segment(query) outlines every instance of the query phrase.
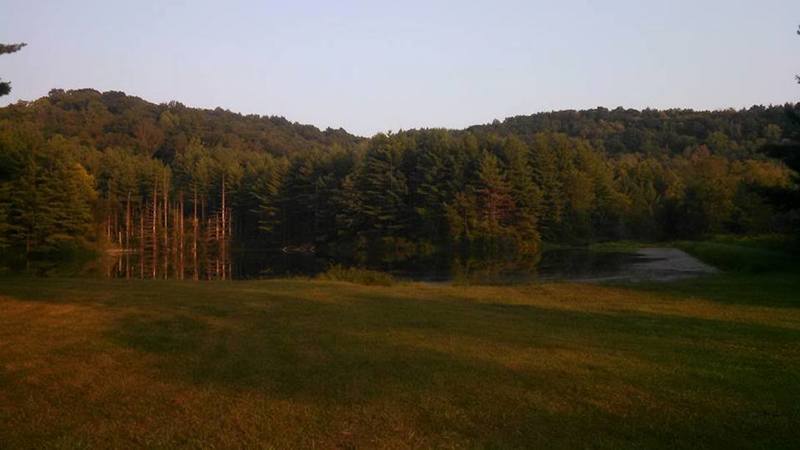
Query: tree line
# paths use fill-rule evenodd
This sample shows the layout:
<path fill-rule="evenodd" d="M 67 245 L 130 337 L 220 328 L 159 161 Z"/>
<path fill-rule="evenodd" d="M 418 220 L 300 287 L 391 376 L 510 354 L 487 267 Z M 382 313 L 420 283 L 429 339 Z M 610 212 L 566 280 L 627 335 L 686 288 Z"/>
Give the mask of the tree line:
<path fill-rule="evenodd" d="M 759 149 L 782 141 L 788 134 L 785 106 L 714 112 L 604 109 L 538 114 L 460 130 L 412 130 L 361 138 L 340 130 L 322 130 L 276 117 L 245 116 L 222 110 L 197 110 L 174 102 L 158 105 L 117 92 L 55 90 L 40 100 L 19 103 L 0 109 L 0 246 L 7 252 L 47 252 L 71 247 L 98 246 L 190 260 L 200 253 L 222 253 L 231 246 L 258 246 L 308 250 L 334 246 L 347 247 L 441 245 L 536 251 L 542 242 L 588 242 L 607 239 L 672 239 L 720 232 L 755 233 L 788 230 L 797 219 L 797 210 L 777 210 L 759 191 L 792 187 L 796 182 L 787 166 L 766 157 Z"/>

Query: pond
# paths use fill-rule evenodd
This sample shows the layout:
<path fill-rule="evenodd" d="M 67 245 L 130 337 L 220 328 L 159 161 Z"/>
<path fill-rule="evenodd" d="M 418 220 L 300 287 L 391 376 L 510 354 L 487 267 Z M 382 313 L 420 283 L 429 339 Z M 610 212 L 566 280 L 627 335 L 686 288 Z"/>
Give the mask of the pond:
<path fill-rule="evenodd" d="M 313 277 L 323 272 L 332 265 L 353 266 L 390 273 L 398 279 L 427 282 L 448 282 L 478 284 L 522 284 L 541 281 L 667 281 L 713 273 L 715 269 L 700 262 L 680 250 L 665 248 L 653 248 L 627 252 L 594 251 L 587 248 L 559 248 L 546 250 L 536 255 L 481 255 L 465 253 L 437 252 L 424 255 L 402 255 L 386 253 L 355 257 L 320 256 L 316 254 L 281 250 L 246 250 L 230 251 L 225 255 L 209 253 L 181 257 L 175 254 L 141 254 L 134 252 L 123 252 L 87 262 L 69 264 L 45 262 L 18 264 L 16 270 L 44 276 L 84 276 L 137 279 L 236 280 L 304 276 Z"/>

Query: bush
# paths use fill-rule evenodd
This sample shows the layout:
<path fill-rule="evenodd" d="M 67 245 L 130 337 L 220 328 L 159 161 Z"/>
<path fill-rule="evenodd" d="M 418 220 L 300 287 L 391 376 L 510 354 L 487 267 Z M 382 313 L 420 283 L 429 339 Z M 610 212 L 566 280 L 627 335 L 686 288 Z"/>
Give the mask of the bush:
<path fill-rule="evenodd" d="M 393 285 L 396 281 L 394 277 L 388 273 L 377 271 L 353 267 L 347 267 L 337 264 L 333 264 L 326 271 L 318 276 L 319 279 L 337 281 L 342 281 L 357 284 L 370 285 L 389 286 Z"/>

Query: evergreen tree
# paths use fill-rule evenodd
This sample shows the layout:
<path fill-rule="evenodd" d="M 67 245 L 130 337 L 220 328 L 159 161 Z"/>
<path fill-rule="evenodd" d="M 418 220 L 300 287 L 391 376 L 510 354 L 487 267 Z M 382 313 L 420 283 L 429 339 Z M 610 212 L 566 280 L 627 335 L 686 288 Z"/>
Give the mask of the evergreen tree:
<path fill-rule="evenodd" d="M 313 242 L 317 236 L 318 229 L 320 224 L 320 206 L 322 195 L 320 189 L 325 189 L 324 182 L 321 181 L 318 170 L 320 155 L 315 153 L 301 154 L 293 160 L 283 184 L 281 195 L 281 207 L 283 215 L 285 229 L 284 234 L 286 240 L 301 243 Z"/>
<path fill-rule="evenodd" d="M 520 246 L 529 251 L 536 251 L 539 245 L 538 218 L 542 203 L 542 192 L 533 180 L 533 171 L 531 167 L 529 150 L 521 140 L 515 137 L 510 137 L 505 140 L 502 150 L 503 157 L 506 163 L 509 182 L 514 203 L 516 207 L 513 220 L 515 229 L 519 238 Z"/>
<path fill-rule="evenodd" d="M 0 44 L 0 55 L 12 53 L 19 51 L 23 47 L 28 44 L 22 43 L 18 44 Z M 8 95 L 11 91 L 11 87 L 10 82 L 4 82 L 0 78 L 0 96 Z"/>
<path fill-rule="evenodd" d="M 779 143 L 766 144 L 761 151 L 768 156 L 780 160 L 793 172 L 791 185 L 785 186 L 779 186 L 763 187 L 759 190 L 766 199 L 777 208 L 792 217 L 795 229 L 800 229 L 800 114 L 797 109 L 787 107 L 785 113 L 792 125 L 788 128 L 786 139 Z"/>
<path fill-rule="evenodd" d="M 413 172 L 415 208 L 418 220 L 418 231 L 421 237 L 437 242 L 445 241 L 447 236 L 447 225 L 446 204 L 453 196 L 457 190 L 457 161 L 453 158 L 454 150 L 445 133 L 436 130 L 432 135 L 423 137 Z"/>
<path fill-rule="evenodd" d="M 347 175 L 341 182 L 339 188 L 334 195 L 332 201 L 335 206 L 336 237 L 343 239 L 351 239 L 355 238 L 359 230 L 364 229 L 360 219 L 365 216 L 362 212 L 362 203 L 361 194 L 358 189 L 354 175 Z"/>
<path fill-rule="evenodd" d="M 408 224 L 409 210 L 407 202 L 408 190 L 405 174 L 401 170 L 403 162 L 403 149 L 402 142 L 387 136 L 379 136 L 375 137 L 366 155 L 356 180 L 356 186 L 360 193 L 361 200 L 360 211 L 361 220 L 364 227 L 363 232 L 367 237 L 400 237 L 404 232 Z"/>
<path fill-rule="evenodd" d="M 447 218 L 449 226 L 449 236 L 455 242 L 462 242 L 469 243 L 475 241 L 480 237 L 479 210 L 478 203 L 475 194 L 471 192 L 460 192 L 455 194 L 454 198 L 447 204 L 446 209 Z"/>
<path fill-rule="evenodd" d="M 556 145 L 560 144 L 561 149 L 565 149 L 567 138 L 563 135 L 541 134 L 534 137 L 531 155 L 534 182 L 542 194 L 541 208 L 538 217 L 540 233 L 545 240 L 556 241 L 560 236 L 565 206 L 565 195 L 559 167 L 559 153 Z"/>
<path fill-rule="evenodd" d="M 270 158 L 261 160 L 259 164 L 254 167 L 247 183 L 249 195 L 253 198 L 255 207 L 252 211 L 257 217 L 259 230 L 269 236 L 277 230 L 281 222 L 280 190 L 288 168 L 288 162 L 284 159 L 276 160 Z"/>
<path fill-rule="evenodd" d="M 141 250 L 157 246 L 171 252 L 191 240 L 192 259 L 203 256 L 202 246 L 219 238 L 220 229 L 247 243 L 330 243 L 363 246 L 370 240 L 422 243 L 472 242 L 515 244 L 518 249 L 535 250 L 540 237 L 552 241 L 587 241 L 608 238 L 667 238 L 702 232 L 755 232 L 781 230 L 797 209 L 790 200 L 798 191 L 787 167 L 795 167 L 792 116 L 775 107 L 722 112 L 603 110 L 539 114 L 464 130 L 418 130 L 361 140 L 339 130 L 320 130 L 278 119 L 188 108 L 175 102 L 158 106 L 121 93 L 53 90 L 46 99 L 0 108 L 0 246 L 15 252 L 29 243 L 33 252 L 93 240 L 92 228 L 101 229 L 113 244 Z M 752 186 L 769 187 L 780 200 L 770 204 L 753 195 Z M 769 154 L 784 159 L 785 166 L 752 156 L 752 150 L 766 144 Z M 101 199 L 94 201 L 91 194 L 94 180 Z M 87 232 L 86 205 L 91 213 Z"/>
<path fill-rule="evenodd" d="M 47 144 L 22 154 L 18 165 L 19 169 L 13 180 L 5 182 L 0 187 L 1 202 L 6 218 L 4 245 L 23 248 L 26 253 L 52 251 L 75 245 L 80 246 L 90 239 L 93 220 L 92 209 L 96 196 L 93 179 L 78 162 L 70 159 L 68 154 Z"/>
<path fill-rule="evenodd" d="M 509 227 L 516 211 L 516 207 L 509 184 L 503 172 L 498 159 L 492 153 L 486 153 L 481 163 L 479 173 L 479 183 L 476 191 L 480 216 L 480 223 L 483 234 L 487 239 L 492 240 L 509 236 L 510 231 Z"/>

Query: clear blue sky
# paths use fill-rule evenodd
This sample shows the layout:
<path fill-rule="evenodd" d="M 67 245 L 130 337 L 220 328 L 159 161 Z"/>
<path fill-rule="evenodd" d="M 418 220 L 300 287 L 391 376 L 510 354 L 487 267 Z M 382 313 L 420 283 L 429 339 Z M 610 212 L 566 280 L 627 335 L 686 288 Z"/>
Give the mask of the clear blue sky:
<path fill-rule="evenodd" d="M 159 103 L 175 99 L 189 106 L 226 108 L 238 112 L 286 116 L 290 120 L 370 135 L 378 131 L 426 127 L 460 127 L 515 115 L 551 110 L 596 107 L 685 107 L 713 109 L 800 100 L 800 86 L 793 82 L 793 74 L 800 73 L 800 37 L 794 33 L 800 23 L 800 0 L 542 1 L 214 1 L 84 1 L 0 0 L 0 43 L 25 41 L 30 45 L 17 54 L 0 56 L 0 77 L 12 81 L 13 94 L 0 100 L 0 104 L 43 97 L 51 88 L 119 90 Z"/>

